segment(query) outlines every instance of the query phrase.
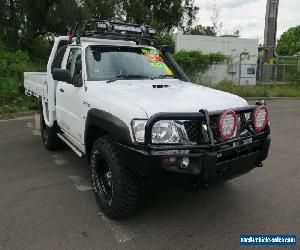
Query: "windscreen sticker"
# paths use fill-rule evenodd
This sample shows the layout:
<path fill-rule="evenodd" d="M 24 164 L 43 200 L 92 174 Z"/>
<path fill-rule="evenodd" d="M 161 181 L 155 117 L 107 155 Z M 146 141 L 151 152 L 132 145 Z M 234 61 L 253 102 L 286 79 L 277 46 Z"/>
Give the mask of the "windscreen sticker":
<path fill-rule="evenodd" d="M 143 48 L 142 51 L 142 52 L 147 60 L 153 62 L 162 62 L 163 60 L 163 59 L 160 54 L 159 51 L 155 50 L 147 49 Z"/>
<path fill-rule="evenodd" d="M 163 58 L 159 55 L 157 55 L 148 53 L 143 56 L 145 56 L 147 60 L 155 62 L 159 62 L 163 61 Z"/>
<path fill-rule="evenodd" d="M 157 68 L 164 68 L 166 72 L 167 75 L 173 76 L 174 74 L 172 70 L 163 62 L 150 62 L 150 64 L 149 62 L 150 66 Z"/>
<path fill-rule="evenodd" d="M 164 68 L 166 65 L 162 62 L 149 62 L 150 66 L 157 68 Z"/>
<path fill-rule="evenodd" d="M 172 70 L 167 66 L 166 67 L 166 71 L 168 75 L 173 76 L 174 74 Z"/>
<path fill-rule="evenodd" d="M 149 61 L 149 65 L 152 67 L 157 68 L 163 68 L 165 69 L 167 74 L 171 76 L 175 75 L 174 74 L 172 70 L 165 64 L 163 59 L 159 51 L 145 48 L 142 48 L 142 52 L 147 60 Z"/>

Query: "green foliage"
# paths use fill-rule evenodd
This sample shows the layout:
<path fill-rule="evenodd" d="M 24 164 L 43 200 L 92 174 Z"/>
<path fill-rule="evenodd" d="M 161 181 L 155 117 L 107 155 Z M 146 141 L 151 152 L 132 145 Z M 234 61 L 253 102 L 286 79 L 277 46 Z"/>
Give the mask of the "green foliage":
<path fill-rule="evenodd" d="M 234 84 L 228 81 L 224 81 L 216 85 L 208 86 L 210 87 L 237 95 L 245 97 L 300 97 L 300 84 L 295 84 L 273 85 L 264 85 L 260 86 L 238 85 Z"/>
<path fill-rule="evenodd" d="M 0 76 L 4 78 L 5 77 L 13 77 L 17 79 L 21 82 L 23 78 L 23 73 L 27 71 L 36 71 L 40 69 L 40 68 L 33 64 L 27 54 L 19 50 L 17 51 L 11 51 L 6 48 L 2 45 L 0 45 Z"/>
<path fill-rule="evenodd" d="M 85 0 L 87 1 L 82 1 L 84 6 L 92 17 L 104 20 L 111 20 L 115 18 L 117 13 L 117 9 L 116 8 L 117 4 L 117 0 L 112 0 L 108 1 L 104 0 Z"/>
<path fill-rule="evenodd" d="M 155 1 L 143 0 L 120 0 L 117 9 L 122 9 L 119 11 L 122 15 L 118 15 L 126 22 L 131 22 L 141 24 L 147 24 L 153 26 L 160 33 L 167 33 L 176 28 L 182 29 L 185 25 L 189 26 L 192 25 L 195 20 L 198 9 L 195 5 L 193 0 L 159 0 Z"/>
<path fill-rule="evenodd" d="M 292 56 L 300 52 L 300 24 L 299 26 L 293 27 L 284 32 L 278 41 L 276 50 L 279 55 L 290 56 Z"/>
<path fill-rule="evenodd" d="M 65 35 L 70 28 L 74 27 L 75 23 L 79 21 L 94 18 L 104 19 L 150 25 L 157 29 L 158 33 L 168 33 L 175 28 L 182 29 L 193 25 L 199 8 L 195 6 L 194 0 L 159 0 L 155 1 L 141 0 L 112 0 L 108 1 L 102 0 L 26 0 L 12 0 L 10 1 L 0 0 L 0 39 L 11 47 L 18 48 L 25 43 L 21 48 L 30 49 L 30 43 L 39 37 L 46 38 L 56 35 Z"/>
<path fill-rule="evenodd" d="M 207 70 L 211 65 L 219 63 L 222 63 L 230 59 L 229 57 L 221 53 L 213 53 L 205 54 L 200 51 L 196 50 L 192 50 L 194 51 L 180 51 L 174 54 L 173 56 L 175 60 L 192 80 L 196 80 L 199 73 L 201 73 Z"/>
<path fill-rule="evenodd" d="M 198 25 L 194 27 L 191 27 L 187 28 L 184 32 L 185 35 L 196 35 L 211 36 L 215 36 L 217 35 L 216 32 L 212 26 L 206 26 Z"/>
<path fill-rule="evenodd" d="M 45 65 L 49 57 L 52 48 L 52 44 L 45 38 L 41 36 L 38 37 L 34 38 L 33 37 L 29 38 L 25 37 L 20 41 L 20 46 L 23 51 L 26 51 L 31 59 L 38 62 L 43 62 L 38 64 L 40 64 Z"/>
<path fill-rule="evenodd" d="M 26 111 L 33 108 L 32 102 L 31 102 L 30 98 L 20 94 L 19 89 L 20 80 L 13 78 L 0 78 L 0 119 L 8 117 L 15 113 L 20 112 Z"/>
<path fill-rule="evenodd" d="M 300 69 L 296 67 L 289 67 L 291 68 L 287 68 L 285 75 L 285 79 L 287 82 L 294 83 L 300 83 Z"/>
<path fill-rule="evenodd" d="M 166 45 L 170 47 L 172 54 L 175 50 L 175 42 L 172 35 L 170 34 L 166 34 L 162 35 L 158 36 L 158 37 L 155 43 L 155 46 L 158 48 L 163 45 Z"/>
<path fill-rule="evenodd" d="M 28 110 L 32 106 L 31 102 L 29 98 L 20 93 L 19 88 L 22 84 L 23 80 L 23 75 L 24 71 L 36 71 L 42 68 L 32 63 L 29 57 L 26 53 L 19 51 L 11 51 L 2 44 L 0 44 L 0 116 L 2 117 L 14 113 Z"/>

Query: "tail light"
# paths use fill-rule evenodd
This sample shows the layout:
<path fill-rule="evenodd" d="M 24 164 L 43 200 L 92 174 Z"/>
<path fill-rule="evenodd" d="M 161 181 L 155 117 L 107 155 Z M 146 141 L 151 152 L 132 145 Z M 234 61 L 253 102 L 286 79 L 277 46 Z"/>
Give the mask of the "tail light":
<path fill-rule="evenodd" d="M 266 107 L 264 106 L 260 106 L 256 108 L 252 114 L 252 124 L 256 132 L 260 132 L 264 130 L 267 125 L 269 117 L 268 111 Z"/>
<path fill-rule="evenodd" d="M 217 126 L 219 134 L 222 140 L 227 140 L 231 138 L 234 137 L 237 129 L 238 119 L 236 113 L 232 110 L 227 110 L 222 113 L 218 121 L 218 122 Z"/>

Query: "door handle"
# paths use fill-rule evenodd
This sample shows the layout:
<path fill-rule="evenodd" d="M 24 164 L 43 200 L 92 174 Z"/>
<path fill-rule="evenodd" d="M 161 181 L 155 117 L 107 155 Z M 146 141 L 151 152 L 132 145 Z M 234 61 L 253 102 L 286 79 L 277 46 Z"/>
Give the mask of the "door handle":
<path fill-rule="evenodd" d="M 64 92 L 64 89 L 60 88 L 60 92 Z"/>

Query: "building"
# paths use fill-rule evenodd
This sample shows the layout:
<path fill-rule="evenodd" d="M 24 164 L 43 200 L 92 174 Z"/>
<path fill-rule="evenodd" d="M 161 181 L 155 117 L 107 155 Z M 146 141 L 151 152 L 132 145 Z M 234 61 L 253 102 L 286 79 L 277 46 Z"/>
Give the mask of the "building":
<path fill-rule="evenodd" d="M 226 64 L 214 65 L 206 72 L 199 77 L 201 81 L 211 84 L 214 84 L 224 80 L 232 81 L 237 84 L 248 85 L 256 85 L 256 76 L 258 53 L 258 39 L 251 39 L 239 38 L 234 35 L 230 35 L 219 37 L 191 35 L 181 35 L 177 34 L 175 37 L 175 51 L 186 50 L 186 51 L 195 50 L 200 50 L 204 53 L 215 53 L 220 52 L 231 57 L 231 62 Z"/>

